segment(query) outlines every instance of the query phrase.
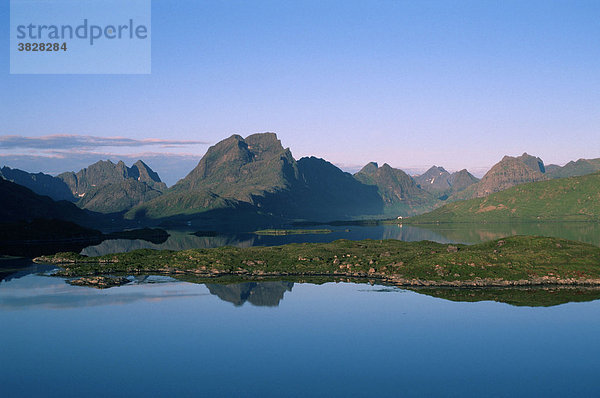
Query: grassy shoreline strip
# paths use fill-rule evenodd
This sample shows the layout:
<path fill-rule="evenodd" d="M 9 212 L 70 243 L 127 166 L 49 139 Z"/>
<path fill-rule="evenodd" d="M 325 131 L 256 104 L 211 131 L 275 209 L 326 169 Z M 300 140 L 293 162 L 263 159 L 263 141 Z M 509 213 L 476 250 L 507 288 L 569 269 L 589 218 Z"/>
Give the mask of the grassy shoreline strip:
<path fill-rule="evenodd" d="M 592 245 L 555 238 L 524 236 L 514 236 L 474 245 L 449 245 L 426 241 L 418 242 L 405 242 L 394 240 L 337 241 L 329 243 L 307 243 L 270 247 L 254 247 L 246 248 L 226 247 L 177 251 L 143 249 L 131 252 L 94 257 L 87 257 L 72 253 L 60 253 L 56 255 L 39 257 L 33 261 L 59 265 L 64 268 L 57 274 L 63 276 L 82 276 L 116 274 L 187 274 L 205 277 L 217 277 L 226 275 L 245 276 L 340 276 L 374 279 L 401 286 L 520 286 L 543 285 L 600 285 L 600 248 Z"/>

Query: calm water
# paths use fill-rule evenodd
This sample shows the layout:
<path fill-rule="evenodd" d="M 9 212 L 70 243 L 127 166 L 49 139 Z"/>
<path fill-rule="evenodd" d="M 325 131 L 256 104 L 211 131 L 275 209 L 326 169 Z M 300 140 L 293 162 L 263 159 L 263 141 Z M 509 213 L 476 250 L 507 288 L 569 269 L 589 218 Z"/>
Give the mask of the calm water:
<path fill-rule="evenodd" d="M 550 236 L 576 240 L 600 246 L 600 223 L 528 223 L 524 224 L 451 224 L 422 227 L 406 225 L 384 225 L 371 227 L 351 226 L 330 226 L 318 227 L 331 229 L 333 232 L 329 234 L 309 234 L 274 236 L 263 236 L 250 233 L 244 234 L 226 234 L 213 237 L 197 237 L 190 233 L 194 231 L 169 231 L 171 237 L 161 245 L 141 240 L 108 240 L 98 245 L 85 248 L 80 253 L 91 256 L 128 251 L 144 248 L 180 250 L 194 248 L 208 248 L 228 245 L 241 247 L 282 245 L 290 243 L 313 242 L 328 242 L 340 239 L 358 240 L 363 239 L 397 239 L 407 241 L 415 241 L 428 240 L 443 243 L 459 243 L 472 244 L 513 235 L 531 235 Z"/>
<path fill-rule="evenodd" d="M 70 286 L 63 279 L 40 275 L 51 269 L 21 260 L 0 260 L 0 397 L 55 397 L 206 396 L 215 397 L 324 396 L 432 397 L 600 396 L 600 339 L 600 289 L 475 290 L 423 289 L 416 291 L 364 284 L 330 282 L 321 284 L 292 281 L 192 284 L 165 277 L 137 276 L 129 285 L 105 290 Z M 331 227 L 335 232 L 325 235 L 262 236 L 243 234 L 199 238 L 186 231 L 170 231 L 171 238 L 159 245 L 144 241 L 111 240 L 83 250 L 83 254 L 94 255 L 144 248 L 183 249 L 197 247 L 276 245 L 294 242 L 324 242 L 339 239 L 393 239 L 472 243 L 518 234 L 556 236 L 600 245 L 600 228 L 597 224 L 566 223 L 558 224 L 445 225 L 425 228 L 393 225 L 373 227 Z"/>
<path fill-rule="evenodd" d="M 0 284 L 0 381 L 2 397 L 213 396 L 233 397 L 306 396 L 425 396 L 506 396 L 599 396 L 600 363 L 600 300 L 543 307 L 515 306 L 494 302 L 456 302 L 404 290 L 367 284 L 337 283 L 250 282 L 230 285 L 183 283 L 166 278 L 138 277 L 134 284 L 105 290 L 69 286 L 63 279 L 27 274 L 46 270 L 34 267 L 6 276 Z"/>

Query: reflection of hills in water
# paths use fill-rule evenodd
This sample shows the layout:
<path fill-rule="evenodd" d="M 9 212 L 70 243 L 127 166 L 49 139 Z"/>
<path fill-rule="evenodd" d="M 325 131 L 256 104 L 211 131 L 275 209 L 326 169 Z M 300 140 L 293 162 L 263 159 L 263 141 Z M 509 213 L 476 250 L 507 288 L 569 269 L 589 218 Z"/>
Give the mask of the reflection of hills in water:
<path fill-rule="evenodd" d="M 364 227 L 360 226 L 338 227 L 328 234 L 313 234 L 279 235 L 275 236 L 265 235 L 256 235 L 252 233 L 240 234 L 226 234 L 208 237 L 198 237 L 186 231 L 169 231 L 170 236 L 162 245 L 140 240 L 107 240 L 98 245 L 86 247 L 80 253 L 89 256 L 96 256 L 147 248 L 154 249 L 181 250 L 196 248 L 211 248 L 225 246 L 247 247 L 256 246 L 274 246 L 292 243 L 314 243 L 319 242 L 323 243 L 330 242 L 340 239 L 356 240 L 369 239 L 395 239 L 409 241 L 429 240 L 447 244 L 452 240 L 434 231 L 412 226 L 383 225 Z"/>
<path fill-rule="evenodd" d="M 381 239 L 395 239 L 409 242 L 426 240 L 441 243 L 458 243 L 434 231 L 408 225 L 399 226 L 386 226 Z"/>
<path fill-rule="evenodd" d="M 271 307 L 278 306 L 280 301 L 282 300 L 286 291 L 291 291 L 294 284 L 293 282 L 277 281 L 267 282 L 248 282 L 236 284 L 220 285 L 222 284 L 205 284 L 211 294 L 215 295 L 224 301 L 230 302 L 237 306 L 241 306 L 247 301 L 256 306 L 269 306 Z"/>
<path fill-rule="evenodd" d="M 600 246 L 600 223 L 553 223 L 498 224 L 448 224 L 411 226 L 413 225 L 395 225 L 331 227 L 332 232 L 328 234 L 307 234 L 272 236 L 251 234 L 226 234 L 209 237 L 198 237 L 186 231 L 169 231 L 170 236 L 162 245 L 140 240 L 107 240 L 98 245 L 85 248 L 80 252 L 85 255 L 93 256 L 130 251 L 143 248 L 177 250 L 196 248 L 209 248 L 225 246 L 247 247 L 256 246 L 272 246 L 293 243 L 318 242 L 329 242 L 340 239 L 356 240 L 369 239 L 396 239 L 406 241 L 415 241 L 428 240 L 440 243 L 457 243 L 472 244 L 513 235 L 535 235 L 557 237 L 589 243 Z"/>
<path fill-rule="evenodd" d="M 4 281 L 8 282 L 14 279 L 18 279 L 28 275 L 49 272 L 57 267 L 51 265 L 35 264 L 28 260 L 19 258 L 17 259 L 4 259 L 0 261 L 0 282 Z"/>
<path fill-rule="evenodd" d="M 419 226 L 425 229 L 437 234 L 450 242 L 466 243 L 470 244 L 483 242 L 508 236 L 519 235 L 533 235 L 553 237 L 573 240 L 600 246 L 600 224 L 591 222 L 547 222 L 545 223 L 489 224 L 453 224 L 425 225 Z"/>
<path fill-rule="evenodd" d="M 212 237 L 199 237 L 192 235 L 187 232 L 175 231 L 169 231 L 170 237 L 164 242 L 160 244 L 156 244 L 142 240 L 125 240 L 121 239 L 111 240 L 107 240 L 98 245 L 86 247 L 80 253 L 88 256 L 97 256 L 114 253 L 127 252 L 139 249 L 178 250 L 183 250 L 195 248 L 211 248 L 225 246 L 248 247 L 253 246 L 254 242 L 254 236 L 249 234 L 239 235 L 220 235 Z"/>

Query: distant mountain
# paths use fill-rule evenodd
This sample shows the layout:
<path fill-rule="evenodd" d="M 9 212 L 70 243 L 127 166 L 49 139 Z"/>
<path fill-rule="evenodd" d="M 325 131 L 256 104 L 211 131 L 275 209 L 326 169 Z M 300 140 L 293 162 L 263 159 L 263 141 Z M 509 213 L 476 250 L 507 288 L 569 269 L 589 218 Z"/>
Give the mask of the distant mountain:
<path fill-rule="evenodd" d="M 466 189 L 472 185 L 477 183 L 480 180 L 474 176 L 465 169 L 460 170 L 460 171 L 452 173 L 449 178 L 449 182 L 451 187 L 451 192 L 454 193 L 460 192 Z"/>
<path fill-rule="evenodd" d="M 442 167 L 433 166 L 423 174 L 413 177 L 415 181 L 421 189 L 425 190 L 438 197 L 442 200 L 446 200 L 451 195 L 459 192 L 480 181 L 465 169 L 451 174 Z"/>
<path fill-rule="evenodd" d="M 66 183 L 60 179 L 44 173 L 30 173 L 17 169 L 12 169 L 5 166 L 0 171 L 0 176 L 19 185 L 27 187 L 37 194 L 47 196 L 55 200 L 62 200 L 75 201 L 75 198 Z"/>
<path fill-rule="evenodd" d="M 0 220 L 4 223 L 25 221 L 28 222 L 39 218 L 50 219 L 57 219 L 74 222 L 83 225 L 89 225 L 91 218 L 89 213 L 79 208 L 71 202 L 65 201 L 54 201 L 50 197 L 38 195 L 28 188 L 4 179 L 0 179 Z"/>
<path fill-rule="evenodd" d="M 125 211 L 135 206 L 160 196 L 167 187 L 150 167 L 140 160 L 133 164 L 131 168 L 127 167 L 124 162 L 120 161 L 116 164 L 109 160 L 98 162 L 76 173 L 72 172 L 63 173 L 58 176 L 69 188 L 74 196 L 79 199 L 77 203 L 80 207 L 99 212 L 108 213 Z"/>
<path fill-rule="evenodd" d="M 551 169 L 547 170 L 547 174 L 549 178 L 563 178 L 567 177 L 580 176 L 593 173 L 600 170 L 600 158 L 595 159 L 580 159 L 576 161 L 572 161 L 561 167 L 553 164 Z"/>
<path fill-rule="evenodd" d="M 490 195 L 483 198 L 479 198 L 447 204 L 429 213 L 411 218 L 408 222 L 422 223 L 437 222 L 478 222 L 559 221 L 600 221 L 600 198 L 599 194 L 600 180 L 600 172 L 583 176 L 549 180 L 519 185 Z"/>
<path fill-rule="evenodd" d="M 102 185 L 91 188 L 86 193 L 77 203 L 79 207 L 102 213 L 110 213 L 126 211 L 140 204 L 161 196 L 162 192 L 152 188 L 145 183 L 130 179 L 124 181 Z"/>
<path fill-rule="evenodd" d="M 450 197 L 449 200 L 453 201 L 478 197 L 484 197 L 493 193 L 501 191 L 520 184 L 545 180 L 547 178 L 544 173 L 545 169 L 542 159 L 524 153 L 524 154 L 518 157 L 505 156 L 502 160 L 491 168 L 478 183 L 472 185 Z"/>
<path fill-rule="evenodd" d="M 385 213 L 390 214 L 399 214 L 406 215 L 421 212 L 425 209 L 430 209 L 434 207 L 437 201 L 434 195 L 418 187 L 415 181 L 403 171 L 398 169 L 393 168 L 387 164 L 380 167 L 375 162 L 371 162 L 354 175 L 354 178 L 366 185 L 376 186 L 385 206 Z"/>
<path fill-rule="evenodd" d="M 284 148 L 274 133 L 263 133 L 243 137 L 234 135 L 209 148 L 195 169 L 171 188 L 162 196 L 129 211 L 126 217 L 140 217 L 161 218 L 182 215 L 198 214 L 211 210 L 225 208 L 233 209 L 254 207 L 256 212 L 279 217 L 331 219 L 383 213 L 383 203 L 375 188 L 361 183 L 329 162 L 312 157 L 295 160 L 288 148 Z"/>
<path fill-rule="evenodd" d="M 419 187 L 435 195 L 447 193 L 451 188 L 449 180 L 450 178 L 450 173 L 446 171 L 443 167 L 439 167 L 434 165 L 424 173 L 420 175 L 414 177 L 415 182 L 419 185 Z"/>

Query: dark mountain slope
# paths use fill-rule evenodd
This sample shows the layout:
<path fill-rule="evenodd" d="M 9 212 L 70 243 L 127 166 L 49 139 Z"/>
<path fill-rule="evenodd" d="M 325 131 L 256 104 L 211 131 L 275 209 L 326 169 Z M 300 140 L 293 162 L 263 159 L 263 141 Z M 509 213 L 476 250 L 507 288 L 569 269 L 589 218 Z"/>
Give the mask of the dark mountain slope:
<path fill-rule="evenodd" d="M 389 214 L 398 214 L 402 215 L 415 214 L 424 210 L 433 208 L 438 201 L 433 195 L 426 191 L 419 188 L 413 179 L 401 170 L 393 168 L 386 164 L 380 167 L 375 162 L 371 162 L 353 176 L 363 184 L 376 186 L 384 204 L 384 213 Z"/>
<path fill-rule="evenodd" d="M 53 219 L 59 219 L 74 222 L 83 225 L 88 225 L 93 224 L 91 215 L 68 201 L 54 201 L 50 197 L 38 195 L 31 190 L 25 187 L 0 178 L 0 219 L 2 223 L 25 221 L 31 221 L 38 218 Z"/>
<path fill-rule="evenodd" d="M 267 194 L 289 189 L 299 180 L 299 174 L 296 163 L 289 149 L 284 149 L 274 133 L 252 134 L 245 139 L 238 135 L 234 135 L 209 148 L 195 169 L 173 187 L 169 192 L 211 192 L 221 197 L 248 202 L 252 204 L 260 204 L 260 198 Z"/>
<path fill-rule="evenodd" d="M 48 196 L 55 200 L 61 200 L 76 201 L 68 185 L 63 180 L 44 173 L 30 173 L 17 169 L 12 169 L 5 166 L 0 171 L 0 176 L 1 176 L 10 181 L 30 189 L 39 195 Z"/>

